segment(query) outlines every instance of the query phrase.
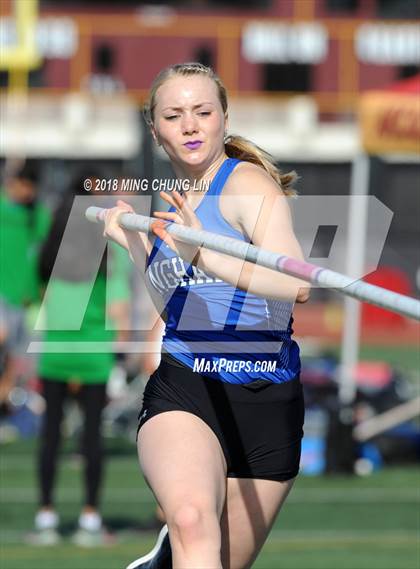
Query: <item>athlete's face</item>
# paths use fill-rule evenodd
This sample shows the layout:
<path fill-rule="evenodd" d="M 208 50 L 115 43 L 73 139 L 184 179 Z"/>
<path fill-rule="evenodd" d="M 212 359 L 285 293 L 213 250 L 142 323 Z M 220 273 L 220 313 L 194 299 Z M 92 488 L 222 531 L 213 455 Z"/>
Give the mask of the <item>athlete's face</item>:
<path fill-rule="evenodd" d="M 226 121 L 218 95 L 216 84 L 210 78 L 203 76 L 180 77 L 171 78 L 158 88 L 156 95 L 156 104 L 154 114 L 153 134 L 157 142 L 161 144 L 171 160 L 182 167 L 193 169 L 206 168 L 224 152 L 224 137 Z"/>

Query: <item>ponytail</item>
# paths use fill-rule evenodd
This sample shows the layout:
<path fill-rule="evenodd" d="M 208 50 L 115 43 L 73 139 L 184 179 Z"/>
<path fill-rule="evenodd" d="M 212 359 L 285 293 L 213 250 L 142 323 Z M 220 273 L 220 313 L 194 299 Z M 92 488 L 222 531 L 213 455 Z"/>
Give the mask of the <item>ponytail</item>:
<path fill-rule="evenodd" d="M 229 135 L 225 140 L 225 151 L 228 157 L 235 158 L 252 163 L 264 169 L 280 187 L 286 196 L 296 196 L 297 193 L 293 186 L 298 177 L 295 171 L 293 171 L 283 174 L 276 166 L 271 155 L 250 141 L 240 136 L 234 135 Z"/>

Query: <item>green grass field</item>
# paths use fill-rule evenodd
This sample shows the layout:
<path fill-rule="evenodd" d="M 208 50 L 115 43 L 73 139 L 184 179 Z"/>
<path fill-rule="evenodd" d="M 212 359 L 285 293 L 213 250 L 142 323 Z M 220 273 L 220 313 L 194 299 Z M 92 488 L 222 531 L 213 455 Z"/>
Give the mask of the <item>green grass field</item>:
<path fill-rule="evenodd" d="M 419 474 L 416 468 L 389 468 L 366 478 L 326 477 L 300 477 L 276 523 L 271 535 L 254 567 L 262 569 L 419 569 Z M 2 446 L 0 469 L 1 475 L 1 515 L 0 520 L 1 554 L 0 569 L 121 569 L 130 561 L 149 550 L 154 542 L 157 533 L 143 529 L 153 516 L 154 501 L 139 472 L 134 448 L 126 443 L 113 440 L 108 443 L 108 461 L 103 496 L 103 513 L 107 527 L 115 533 L 115 544 L 103 548 L 85 549 L 73 546 L 70 540 L 77 518 L 81 501 L 81 464 L 68 445 L 63 453 L 57 489 L 57 506 L 62 517 L 63 545 L 50 548 L 43 548 L 25 545 L 25 536 L 31 530 L 36 503 L 36 494 L 34 480 L 34 443 L 20 442 Z"/>
<path fill-rule="evenodd" d="M 346 477 L 300 477 L 279 517 L 267 542 L 255 565 L 254 569 L 420 569 L 420 472 L 414 467 L 385 469 L 366 478 Z M 62 521 L 63 545 L 51 548 L 38 548 L 25 544 L 25 536 L 31 531 L 36 504 L 34 441 L 24 441 L 0 446 L 0 569 L 122 569 L 135 558 L 149 551 L 155 541 L 156 531 L 145 530 L 152 520 L 155 506 L 153 498 L 139 471 L 135 447 L 125 441 L 111 439 L 107 441 L 108 460 L 103 495 L 103 513 L 106 525 L 115 536 L 115 544 L 98 549 L 84 549 L 73 546 L 70 540 L 75 527 L 82 498 L 81 485 L 82 471 L 80 461 L 73 453 L 75 444 L 67 442 L 63 451 L 57 487 L 57 505 Z M 419 350 L 412 346 L 361 346 L 361 358 L 386 361 L 403 371 L 418 392 Z"/>

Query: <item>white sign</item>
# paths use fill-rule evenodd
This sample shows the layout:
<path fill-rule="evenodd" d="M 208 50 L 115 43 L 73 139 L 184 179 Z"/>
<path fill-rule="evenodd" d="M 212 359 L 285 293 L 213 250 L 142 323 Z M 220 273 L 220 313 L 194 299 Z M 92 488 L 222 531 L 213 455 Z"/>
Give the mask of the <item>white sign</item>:
<path fill-rule="evenodd" d="M 362 24 L 355 33 L 355 51 L 360 61 L 366 63 L 384 65 L 415 65 L 420 63 L 420 26 L 417 24 Z"/>
<path fill-rule="evenodd" d="M 294 63 L 309 64 L 320 63 L 326 58 L 328 50 L 328 32 L 322 24 L 316 22 L 291 24 L 275 23 L 254 22 L 244 26 L 242 38 L 242 54 L 249 61 L 255 63 Z"/>
<path fill-rule="evenodd" d="M 77 50 L 78 44 L 78 32 L 76 23 L 71 18 L 43 18 L 37 22 L 35 35 L 37 47 L 41 56 L 47 58 L 61 58 L 68 59 L 72 57 Z M 14 19 L 8 18 L 0 18 L 0 49 L 17 46 L 18 40 L 16 27 Z"/>

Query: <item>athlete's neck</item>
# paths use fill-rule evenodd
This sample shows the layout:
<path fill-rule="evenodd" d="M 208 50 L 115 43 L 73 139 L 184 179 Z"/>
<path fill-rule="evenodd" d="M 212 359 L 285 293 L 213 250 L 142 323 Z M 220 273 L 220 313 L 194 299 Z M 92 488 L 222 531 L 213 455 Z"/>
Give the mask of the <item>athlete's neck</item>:
<path fill-rule="evenodd" d="M 194 191 L 202 193 L 206 191 L 221 165 L 229 157 L 223 152 L 220 156 L 215 159 L 210 165 L 201 170 L 195 170 L 187 169 L 179 165 L 174 165 L 174 169 L 177 177 L 189 181 L 189 186 L 193 192 Z"/>

